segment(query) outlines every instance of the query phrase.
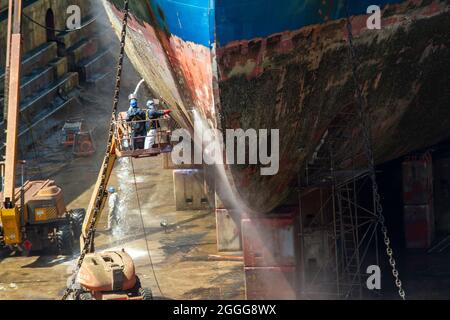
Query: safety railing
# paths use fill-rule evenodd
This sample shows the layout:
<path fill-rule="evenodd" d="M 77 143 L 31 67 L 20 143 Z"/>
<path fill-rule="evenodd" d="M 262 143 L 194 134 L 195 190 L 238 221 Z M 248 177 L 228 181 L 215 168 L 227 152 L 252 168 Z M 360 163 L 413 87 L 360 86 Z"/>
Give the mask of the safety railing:
<path fill-rule="evenodd" d="M 168 128 L 169 118 L 164 117 L 156 120 L 150 119 L 146 120 L 130 121 L 126 121 L 126 113 L 121 113 L 118 118 L 114 123 L 114 130 L 116 153 L 117 157 L 133 157 L 138 158 L 156 156 L 162 153 L 168 153 L 172 151 L 172 147 L 170 139 L 171 132 Z"/>

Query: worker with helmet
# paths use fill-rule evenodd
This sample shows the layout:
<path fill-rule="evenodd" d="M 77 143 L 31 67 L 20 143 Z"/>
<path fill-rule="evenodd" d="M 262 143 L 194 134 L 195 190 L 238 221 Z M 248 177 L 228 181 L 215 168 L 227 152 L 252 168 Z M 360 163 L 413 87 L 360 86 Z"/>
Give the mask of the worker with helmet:
<path fill-rule="evenodd" d="M 140 108 L 139 108 L 137 96 L 134 94 L 130 94 L 129 99 L 129 108 L 127 114 L 126 121 L 129 122 L 132 130 L 132 143 L 133 149 L 143 149 L 145 140 L 146 132 L 146 126 L 145 122 L 146 118 L 146 112 Z"/>
<path fill-rule="evenodd" d="M 120 222 L 119 201 L 119 197 L 117 193 L 115 188 L 111 186 L 111 187 L 108 188 L 108 195 L 109 193 L 108 201 L 109 211 L 108 216 L 107 227 L 107 231 L 111 231 L 113 227 L 113 225 L 115 226 L 119 224 Z"/>
<path fill-rule="evenodd" d="M 160 123 L 156 120 L 166 115 L 168 115 L 173 111 L 168 109 L 164 110 L 157 110 L 156 104 L 154 100 L 148 100 L 146 105 L 147 107 L 147 119 L 152 121 L 148 121 L 146 126 L 147 132 L 144 149 L 148 149 L 152 148 L 155 143 L 156 143 L 157 131 L 160 127 Z"/>

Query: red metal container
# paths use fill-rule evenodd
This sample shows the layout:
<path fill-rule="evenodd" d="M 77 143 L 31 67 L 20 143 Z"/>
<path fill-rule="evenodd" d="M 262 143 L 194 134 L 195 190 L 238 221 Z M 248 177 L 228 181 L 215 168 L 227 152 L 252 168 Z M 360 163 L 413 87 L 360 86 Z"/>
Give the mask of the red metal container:
<path fill-rule="evenodd" d="M 297 297 L 297 273 L 295 267 L 275 267 L 255 268 L 245 268 L 246 294 L 246 300 L 295 300 Z"/>
<path fill-rule="evenodd" d="M 261 218 L 242 219 L 242 238 L 244 257 L 244 265 L 247 267 L 271 267 L 294 266 L 297 264 L 296 255 L 297 251 L 296 220 L 292 216 L 286 217 Z"/>
<path fill-rule="evenodd" d="M 434 222 L 433 207 L 429 205 L 419 205 L 415 206 L 404 206 L 404 221 L 405 227 L 406 247 L 412 249 L 426 249 L 430 247 L 432 242 L 434 238 L 434 229 L 435 231 Z"/>
<path fill-rule="evenodd" d="M 412 157 L 403 162 L 402 166 L 403 176 L 403 199 L 404 205 L 418 205 L 431 204 L 433 197 L 433 175 L 432 160 L 431 156 L 426 155 L 419 157 Z"/>

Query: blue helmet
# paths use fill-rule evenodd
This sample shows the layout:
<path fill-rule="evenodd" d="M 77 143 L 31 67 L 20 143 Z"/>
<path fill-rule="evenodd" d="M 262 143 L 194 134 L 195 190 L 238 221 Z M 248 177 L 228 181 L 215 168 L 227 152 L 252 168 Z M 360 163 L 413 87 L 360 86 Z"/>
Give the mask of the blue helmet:
<path fill-rule="evenodd" d="M 155 108 L 155 102 L 152 100 L 148 100 L 146 105 L 149 110 L 154 110 Z"/>
<path fill-rule="evenodd" d="M 138 101 L 136 99 L 132 99 L 131 101 L 130 99 L 130 107 L 135 108 L 139 107 L 138 106 Z"/>
<path fill-rule="evenodd" d="M 115 188 L 111 186 L 111 187 L 108 188 L 108 192 L 112 194 L 116 192 Z"/>

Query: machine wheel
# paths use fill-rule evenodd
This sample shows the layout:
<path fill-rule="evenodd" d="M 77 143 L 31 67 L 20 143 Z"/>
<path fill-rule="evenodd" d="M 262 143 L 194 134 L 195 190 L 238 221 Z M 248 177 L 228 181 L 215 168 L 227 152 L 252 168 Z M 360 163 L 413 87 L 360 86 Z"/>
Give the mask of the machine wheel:
<path fill-rule="evenodd" d="M 2 226 L 0 226 L 0 248 L 6 247 L 5 246 L 4 239 L 4 235 Z"/>
<path fill-rule="evenodd" d="M 153 300 L 153 295 L 151 289 L 147 288 L 140 287 L 138 291 L 139 296 L 142 296 L 143 300 Z"/>
<path fill-rule="evenodd" d="M 136 278 L 136 282 L 134 287 L 132 290 L 132 294 L 133 296 L 142 297 L 143 300 L 153 300 L 153 294 L 150 288 L 143 288 L 139 277 L 137 275 Z"/>
<path fill-rule="evenodd" d="M 82 227 L 86 213 L 86 209 L 75 209 L 70 212 L 70 217 L 73 234 L 74 239 L 78 239 L 81 235 L 82 231 Z"/>
<path fill-rule="evenodd" d="M 58 229 L 56 235 L 56 241 L 58 249 L 59 252 L 64 255 L 71 255 L 73 251 L 73 244 L 74 240 L 73 238 L 72 229 L 69 224 L 65 225 L 61 225 Z"/>

